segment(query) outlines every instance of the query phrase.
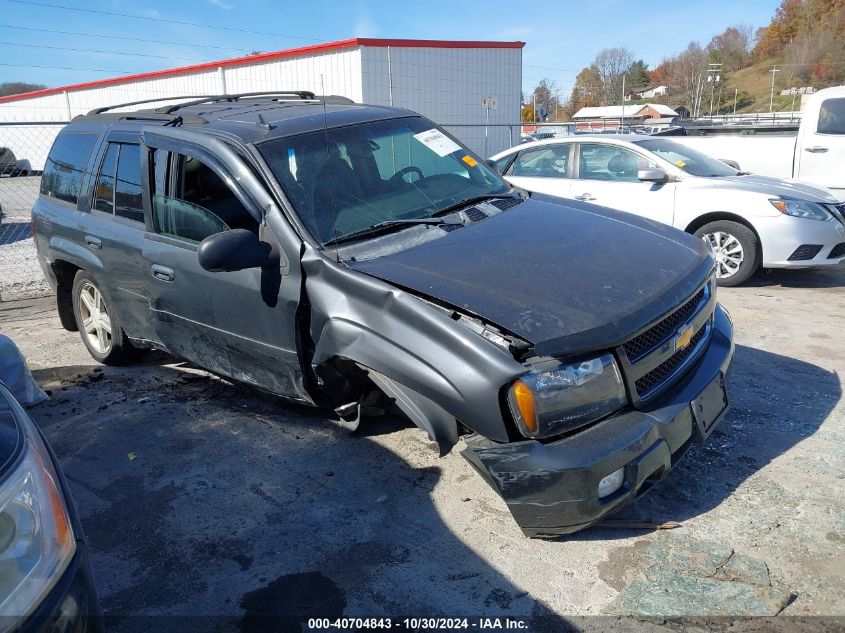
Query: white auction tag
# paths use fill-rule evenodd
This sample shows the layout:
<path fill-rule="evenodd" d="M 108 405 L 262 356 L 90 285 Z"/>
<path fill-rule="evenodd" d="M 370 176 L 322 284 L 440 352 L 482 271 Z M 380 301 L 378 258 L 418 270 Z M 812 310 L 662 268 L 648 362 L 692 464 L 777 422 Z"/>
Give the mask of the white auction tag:
<path fill-rule="evenodd" d="M 444 157 L 454 152 L 462 149 L 459 145 L 450 139 L 437 129 L 433 129 L 414 135 L 414 138 L 442 157 Z"/>

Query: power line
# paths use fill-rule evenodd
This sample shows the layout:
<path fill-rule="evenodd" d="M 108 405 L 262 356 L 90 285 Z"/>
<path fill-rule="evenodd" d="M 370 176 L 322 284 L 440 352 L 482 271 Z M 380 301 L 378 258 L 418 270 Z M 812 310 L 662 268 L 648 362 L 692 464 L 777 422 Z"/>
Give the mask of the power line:
<path fill-rule="evenodd" d="M 235 51 L 250 52 L 252 49 L 201 44 L 149 39 L 124 36 L 119 36 L 79 32 L 39 28 L 21 26 L 6 24 L 0 24 L 0 28 L 8 28 L 20 30 L 58 34 L 121 40 L 170 45 Z"/>
<path fill-rule="evenodd" d="M 31 44 L 14 42 L 0 41 L 0 45 L 19 46 L 45 49 L 102 54 L 119 55 L 134 57 L 143 57 L 182 61 L 201 62 L 208 61 L 195 58 L 187 58 L 138 53 L 132 53 L 120 51 L 78 48 Z"/>
<path fill-rule="evenodd" d="M 237 27 L 220 26 L 163 18 L 92 9 L 25 0 L 5 0 L 9 2 L 25 5 L 102 15 L 173 24 L 229 31 L 299 40 L 322 41 L 317 38 L 302 36 L 295 36 L 286 34 L 256 31 Z"/>
<path fill-rule="evenodd" d="M 76 67 L 45 66 L 43 65 L 19 64 L 0 63 L 0 66 L 9 67 L 32 68 L 58 70 L 87 71 L 90 72 L 117 73 L 123 73 L 128 74 L 132 72 L 127 70 L 105 69 L 80 68 Z"/>

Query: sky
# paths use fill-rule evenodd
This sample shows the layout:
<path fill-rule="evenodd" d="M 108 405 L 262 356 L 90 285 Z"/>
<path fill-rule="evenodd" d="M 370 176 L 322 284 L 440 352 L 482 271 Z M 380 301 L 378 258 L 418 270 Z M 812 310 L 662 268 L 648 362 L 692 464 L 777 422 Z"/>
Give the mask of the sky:
<path fill-rule="evenodd" d="M 653 67 L 697 40 L 703 45 L 729 25 L 744 24 L 756 29 L 768 24 L 781 0 L 696 0 L 658 5 L 628 0 L 559 0 L 542 3 L 446 0 L 406 1 L 398 0 L 346 1 L 196 0 L 131 2 L 127 0 L 0 0 L 0 82 L 21 81 L 57 86 L 240 56 L 255 50 L 265 52 L 356 37 L 523 41 L 523 89 L 527 94 L 544 77 L 555 81 L 563 97 L 568 97 L 578 71 L 589 64 L 601 48 L 625 46 Z"/>

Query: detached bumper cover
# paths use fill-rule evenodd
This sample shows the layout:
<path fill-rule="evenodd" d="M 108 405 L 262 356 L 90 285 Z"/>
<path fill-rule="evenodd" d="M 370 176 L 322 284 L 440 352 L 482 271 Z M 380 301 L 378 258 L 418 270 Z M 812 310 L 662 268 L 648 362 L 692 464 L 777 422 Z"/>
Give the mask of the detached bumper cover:
<path fill-rule="evenodd" d="M 476 435 L 469 437 L 463 454 L 505 500 L 515 520 L 528 536 L 558 535 L 575 532 L 592 525 L 645 491 L 655 482 L 665 476 L 683 455 L 693 439 L 705 440 L 720 420 L 725 407 L 713 402 L 713 392 L 724 394 L 722 387 L 734 352 L 732 323 L 723 308 L 717 306 L 714 315 L 714 331 L 707 351 L 678 385 L 645 410 L 630 410 L 601 422 L 565 440 L 545 444 L 533 440 L 499 444 Z M 624 468 L 624 482 L 620 490 L 604 499 L 598 497 L 598 481 L 620 468 Z"/>

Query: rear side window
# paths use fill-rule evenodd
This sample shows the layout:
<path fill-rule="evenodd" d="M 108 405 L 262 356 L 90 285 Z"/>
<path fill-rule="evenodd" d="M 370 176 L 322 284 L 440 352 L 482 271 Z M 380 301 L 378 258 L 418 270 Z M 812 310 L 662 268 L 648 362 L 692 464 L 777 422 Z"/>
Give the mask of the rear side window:
<path fill-rule="evenodd" d="M 82 178 L 85 166 L 96 140 L 96 135 L 92 134 L 68 133 L 62 133 L 57 138 L 52 147 L 44 167 L 41 184 L 41 194 L 71 203 L 76 205 L 80 193 Z"/>
<path fill-rule="evenodd" d="M 834 99 L 828 99 L 822 102 L 818 122 L 817 133 L 824 134 L 833 134 L 840 135 L 845 134 L 845 98 L 838 98 Z"/>
<path fill-rule="evenodd" d="M 96 179 L 94 208 L 99 211 L 143 223 L 143 212 L 140 167 L 140 148 L 139 144 L 117 143 L 109 143 Z"/>
<path fill-rule="evenodd" d="M 509 169 L 508 175 L 525 177 L 546 178 L 568 178 L 569 164 L 569 159 L 571 144 L 552 145 L 521 151 Z"/>

